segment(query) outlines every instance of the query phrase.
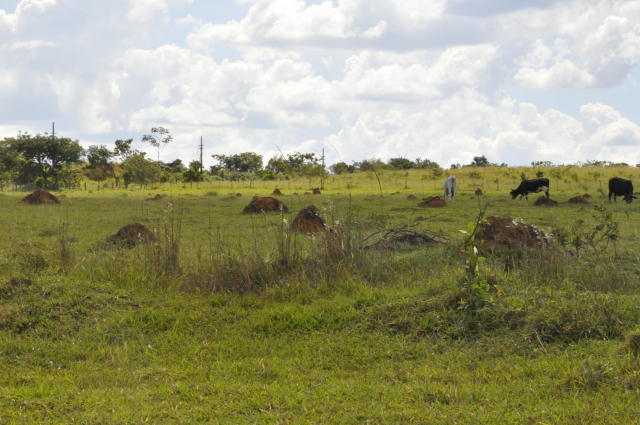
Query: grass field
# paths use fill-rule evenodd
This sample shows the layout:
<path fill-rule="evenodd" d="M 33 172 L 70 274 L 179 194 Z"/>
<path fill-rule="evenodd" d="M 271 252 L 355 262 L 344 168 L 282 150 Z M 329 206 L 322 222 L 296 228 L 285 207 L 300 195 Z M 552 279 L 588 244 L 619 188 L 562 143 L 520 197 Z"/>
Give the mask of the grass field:
<path fill-rule="evenodd" d="M 316 179 L 245 183 L 216 182 L 100 191 L 94 182 L 82 190 L 59 193 L 62 204 L 37 206 L 18 203 L 26 193 L 4 192 L 0 197 L 0 340 L 0 424 L 634 424 L 640 416 L 640 203 L 606 203 L 606 181 L 613 175 L 639 180 L 640 169 L 559 167 L 539 170 L 551 179 L 551 197 L 561 203 L 556 208 L 533 207 L 533 200 L 511 200 L 508 194 L 524 174 L 531 179 L 539 169 L 496 168 L 455 170 L 460 192 L 446 209 L 425 209 L 405 197 L 439 195 L 445 175 L 435 177 L 431 171 L 383 171 L 379 180 L 371 173 L 329 177 L 322 195 L 301 195 L 321 183 Z M 479 186 L 484 192 L 480 205 L 487 205 L 487 215 L 506 214 L 564 236 L 565 244 L 549 252 L 527 252 L 512 256 L 487 254 L 476 270 L 468 267 L 473 254 L 460 247 L 479 212 L 479 202 L 472 194 Z M 406 226 L 439 235 L 447 242 L 415 250 L 362 250 L 361 239 L 378 230 Z M 299 209 L 313 202 L 342 237 L 337 245 L 332 233 L 310 237 L 289 232 L 288 225 Z M 108 246 L 103 241 L 126 223 L 145 223 L 159 235 L 159 243 L 127 249 Z M 269 195 L 276 186 L 283 191 L 289 214 L 244 215 L 240 212 L 254 194 Z M 592 205 L 566 204 L 568 197 L 585 193 L 593 195 Z M 605 225 L 614 225 L 615 241 L 596 241 Z M 145 200 L 158 193 L 166 196 L 162 201 Z"/>

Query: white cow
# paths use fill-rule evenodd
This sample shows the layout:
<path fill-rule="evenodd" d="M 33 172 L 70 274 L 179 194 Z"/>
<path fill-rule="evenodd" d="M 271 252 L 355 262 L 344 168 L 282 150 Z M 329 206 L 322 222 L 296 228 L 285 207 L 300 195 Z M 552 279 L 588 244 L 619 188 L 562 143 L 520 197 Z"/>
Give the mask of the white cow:
<path fill-rule="evenodd" d="M 453 200 L 455 195 L 457 180 L 455 176 L 449 176 L 446 180 L 444 184 L 444 196 L 445 200 Z"/>

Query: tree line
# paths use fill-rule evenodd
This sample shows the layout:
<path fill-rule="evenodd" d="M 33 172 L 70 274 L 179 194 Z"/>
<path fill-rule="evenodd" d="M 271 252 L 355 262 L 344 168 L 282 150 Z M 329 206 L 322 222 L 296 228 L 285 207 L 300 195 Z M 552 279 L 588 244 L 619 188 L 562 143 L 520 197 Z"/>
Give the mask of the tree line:
<path fill-rule="evenodd" d="M 265 162 L 263 156 L 254 152 L 244 152 L 236 154 L 213 154 L 214 164 L 207 171 L 199 161 L 191 161 L 186 167 L 179 158 L 167 163 L 159 161 L 161 149 L 174 140 L 169 131 L 162 127 L 152 127 L 150 134 L 145 134 L 141 140 L 157 150 L 156 160 L 148 158 L 145 152 L 132 149 L 133 139 L 116 140 L 113 149 L 103 145 L 93 145 L 84 150 L 78 141 L 63 137 L 55 137 L 46 133 L 33 135 L 24 132 L 0 141 L 0 186 L 9 183 L 54 189 L 78 187 L 84 179 L 100 182 L 111 179 L 116 186 L 160 182 L 200 182 L 206 178 L 221 180 L 270 180 L 300 177 L 323 177 L 330 173 L 337 175 L 349 173 L 388 170 L 430 169 L 435 177 L 442 175 L 442 168 L 437 162 L 424 158 L 412 160 L 402 157 L 391 158 L 386 161 L 374 158 L 348 163 L 340 161 L 326 168 L 321 157 L 315 154 L 297 152 L 273 156 Z M 475 156 L 469 164 L 453 164 L 450 168 L 507 166 L 490 162 L 485 156 Z M 604 161 L 587 161 L 576 165 L 587 166 L 626 166 L 629 164 Z M 548 161 L 535 161 L 530 164 L 535 167 L 550 167 L 555 165 Z"/>

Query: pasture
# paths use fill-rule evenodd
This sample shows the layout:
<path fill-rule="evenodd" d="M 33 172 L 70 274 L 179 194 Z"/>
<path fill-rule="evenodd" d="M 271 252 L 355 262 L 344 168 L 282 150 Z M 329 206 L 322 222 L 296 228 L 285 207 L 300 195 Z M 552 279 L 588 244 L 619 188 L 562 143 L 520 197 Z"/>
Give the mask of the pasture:
<path fill-rule="evenodd" d="M 446 172 L 458 176 L 457 198 L 444 208 L 422 208 L 406 196 L 442 195 L 443 176 L 424 171 L 364 173 L 328 177 L 322 195 L 303 195 L 321 183 L 316 179 L 258 182 L 225 182 L 119 189 L 87 183 L 87 189 L 58 193 L 60 205 L 25 205 L 18 201 L 28 193 L 3 191 L 0 198 L 0 410 L 1 424 L 452 424 L 631 424 L 640 416 L 640 203 L 606 202 L 606 181 L 614 175 L 640 182 L 640 168 L 557 167 L 553 168 L 466 168 Z M 487 215 L 506 214 L 559 235 L 557 249 L 503 254 L 482 253 L 478 265 L 460 230 L 471 231 L 481 207 Z M 404 227 L 431 234 L 443 242 L 417 248 L 362 249 L 364 239 L 376 231 Z M 560 203 L 557 207 L 536 207 L 533 200 L 512 200 L 508 195 L 524 175 L 531 179 L 538 170 L 551 180 L 550 197 Z M 299 209 L 314 203 L 335 232 L 310 236 L 290 232 L 289 226 Z M 158 235 L 159 242 L 127 248 L 105 244 L 105 239 L 130 222 L 144 224 Z M 240 214 L 253 195 L 269 196 L 277 186 L 290 212 L 250 215 Z M 571 196 L 590 193 L 591 204 L 578 205 L 566 203 Z M 479 187 L 484 193 L 479 199 L 472 194 Z"/>

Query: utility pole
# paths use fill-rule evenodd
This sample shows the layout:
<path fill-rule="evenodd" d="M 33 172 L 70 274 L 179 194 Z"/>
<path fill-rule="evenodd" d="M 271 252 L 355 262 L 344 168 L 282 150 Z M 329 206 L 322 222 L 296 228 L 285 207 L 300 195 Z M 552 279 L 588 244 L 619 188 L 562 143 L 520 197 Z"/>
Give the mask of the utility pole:
<path fill-rule="evenodd" d="M 56 141 L 55 140 L 55 122 L 52 122 L 52 140 Z"/>
<path fill-rule="evenodd" d="M 200 172 L 202 175 L 203 171 L 203 138 L 201 135 L 200 146 Z"/>

